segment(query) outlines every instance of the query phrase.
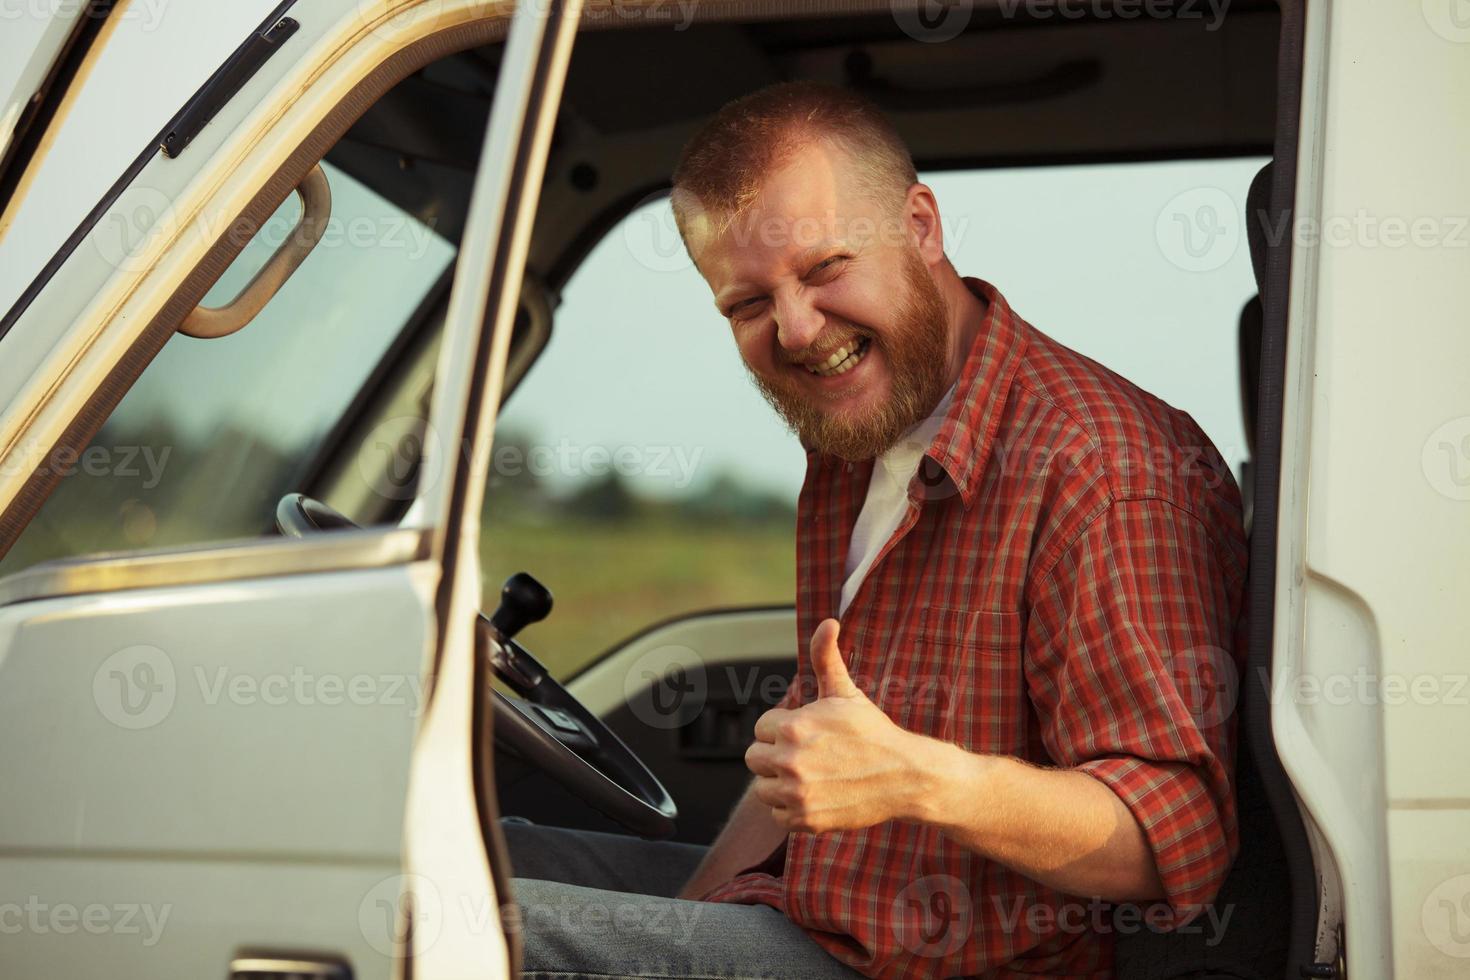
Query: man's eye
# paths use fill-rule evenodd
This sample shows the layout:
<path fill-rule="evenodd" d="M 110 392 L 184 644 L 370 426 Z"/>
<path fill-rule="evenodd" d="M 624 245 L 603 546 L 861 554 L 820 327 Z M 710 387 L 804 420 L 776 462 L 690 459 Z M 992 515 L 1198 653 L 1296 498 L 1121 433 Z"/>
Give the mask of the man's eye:
<path fill-rule="evenodd" d="M 837 255 L 828 258 L 819 263 L 810 271 L 809 276 L 818 274 L 823 272 L 830 271 L 846 258 L 845 256 Z"/>
<path fill-rule="evenodd" d="M 737 304 L 728 310 L 727 317 L 732 320 L 741 320 L 748 319 L 758 313 L 762 302 L 757 299 L 750 299 Z"/>

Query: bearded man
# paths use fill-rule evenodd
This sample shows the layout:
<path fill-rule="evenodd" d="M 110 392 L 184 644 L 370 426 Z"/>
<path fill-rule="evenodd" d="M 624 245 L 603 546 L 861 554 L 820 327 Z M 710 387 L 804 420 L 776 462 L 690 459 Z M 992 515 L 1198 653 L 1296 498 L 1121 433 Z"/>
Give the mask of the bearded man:
<path fill-rule="evenodd" d="M 798 507 L 797 631 L 808 651 L 782 704 L 761 717 L 746 760 L 754 781 L 711 849 L 507 825 L 524 906 L 572 914 L 527 916 L 527 974 L 693 977 L 1111 976 L 1111 903 L 1152 903 L 1148 922 L 1165 929 L 1196 916 L 1215 895 L 1237 850 L 1232 706 L 1223 679 L 1239 670 L 1246 555 L 1238 492 L 1217 452 L 1191 418 L 1026 324 L 988 282 L 960 276 L 946 257 L 938 204 L 894 129 L 871 104 L 839 88 L 794 82 L 764 89 L 724 107 L 687 146 L 674 176 L 673 204 L 682 237 L 756 384 L 808 449 L 808 468 Z M 592 908 L 609 929 L 580 929 Z"/>

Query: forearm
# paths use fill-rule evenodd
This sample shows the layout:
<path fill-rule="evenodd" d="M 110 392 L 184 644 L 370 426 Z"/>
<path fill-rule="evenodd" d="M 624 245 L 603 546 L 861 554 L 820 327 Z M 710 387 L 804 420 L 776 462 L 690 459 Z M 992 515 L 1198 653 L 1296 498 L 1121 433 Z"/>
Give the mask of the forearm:
<path fill-rule="evenodd" d="M 762 861 L 770 855 L 785 838 L 786 832 L 778 826 L 771 814 L 771 809 L 756 798 L 748 788 L 725 826 L 699 866 L 677 897 L 695 900 L 719 885 L 732 880 L 737 873 Z"/>
<path fill-rule="evenodd" d="M 938 826 L 959 845 L 1065 893 L 1114 901 L 1146 901 L 1166 897 L 1151 850 L 1140 826 L 1121 798 L 1100 781 L 1083 772 L 1033 766 L 1011 758 L 970 753 L 959 747 L 914 735 L 915 791 L 912 795 L 911 818 Z"/>

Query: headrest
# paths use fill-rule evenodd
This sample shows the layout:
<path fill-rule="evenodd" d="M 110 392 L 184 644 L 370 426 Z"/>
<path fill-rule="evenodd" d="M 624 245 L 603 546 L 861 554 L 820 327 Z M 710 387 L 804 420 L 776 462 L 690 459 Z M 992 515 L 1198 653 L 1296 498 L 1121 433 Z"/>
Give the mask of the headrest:
<path fill-rule="evenodd" d="M 1282 222 L 1271 215 L 1269 205 L 1274 163 L 1268 162 L 1254 177 L 1248 189 L 1246 201 L 1246 235 L 1258 292 L 1263 294 L 1267 270 L 1269 249 L 1285 241 L 1285 229 Z"/>

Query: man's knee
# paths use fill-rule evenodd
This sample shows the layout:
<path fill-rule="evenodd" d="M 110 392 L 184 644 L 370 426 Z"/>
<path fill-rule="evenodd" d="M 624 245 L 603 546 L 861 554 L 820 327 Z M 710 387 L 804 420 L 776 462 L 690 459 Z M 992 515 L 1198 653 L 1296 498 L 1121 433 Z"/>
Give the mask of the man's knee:
<path fill-rule="evenodd" d="M 690 954 L 687 948 L 693 936 L 671 929 L 679 918 L 670 912 L 673 901 L 535 879 L 515 879 L 512 883 L 515 900 L 513 927 L 519 929 L 524 943 L 526 972 L 630 974 L 640 969 L 678 969 L 681 958 Z"/>

